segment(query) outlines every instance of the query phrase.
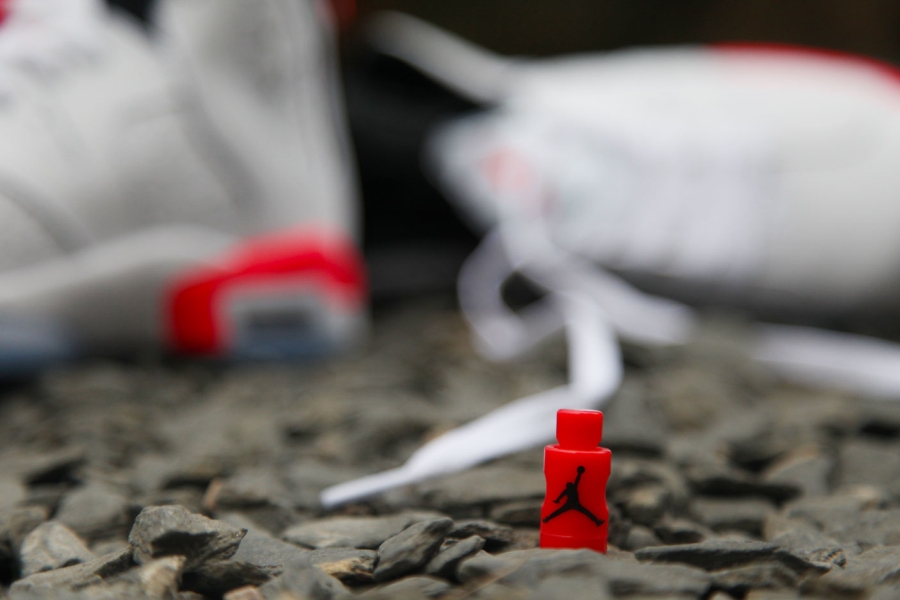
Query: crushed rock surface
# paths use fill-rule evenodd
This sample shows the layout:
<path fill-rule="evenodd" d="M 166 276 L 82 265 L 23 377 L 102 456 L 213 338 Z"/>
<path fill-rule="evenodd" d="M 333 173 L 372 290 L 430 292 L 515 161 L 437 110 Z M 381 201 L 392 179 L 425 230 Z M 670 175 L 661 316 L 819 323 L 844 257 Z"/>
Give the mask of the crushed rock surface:
<path fill-rule="evenodd" d="M 608 485 L 610 549 L 606 556 L 587 550 L 537 549 L 539 508 L 543 495 L 542 450 L 529 450 L 462 473 L 397 490 L 329 512 L 318 505 L 318 493 L 327 486 L 401 464 L 424 441 L 514 399 L 566 382 L 564 344 L 555 341 L 510 364 L 491 364 L 474 355 L 464 323 L 444 299 L 431 299 L 377 313 L 370 342 L 355 355 L 313 365 L 225 365 L 159 361 L 86 363 L 57 370 L 0 390 L 0 598 L 236 600 L 379 598 L 673 598 L 685 599 L 900 598 L 900 405 L 786 385 L 741 356 L 747 328 L 739 320 L 707 319 L 696 343 L 663 350 L 626 347 L 626 382 L 605 410 L 605 445 L 613 450 L 613 471 Z"/>

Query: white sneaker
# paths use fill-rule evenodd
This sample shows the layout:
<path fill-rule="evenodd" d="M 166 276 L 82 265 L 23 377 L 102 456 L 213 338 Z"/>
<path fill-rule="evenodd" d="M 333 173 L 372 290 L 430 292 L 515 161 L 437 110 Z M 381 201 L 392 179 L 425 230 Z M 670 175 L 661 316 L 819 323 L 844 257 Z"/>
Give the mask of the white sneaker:
<path fill-rule="evenodd" d="M 326 24 L 321 23 L 310 0 L 163 0 L 159 40 L 150 40 L 136 24 L 105 10 L 97 0 L 16 0 L 0 30 L 0 260 L 0 371 L 29 367 L 73 353 L 118 352 L 149 345 L 205 355 L 266 357 L 324 352 L 347 345 L 358 335 L 364 317 L 364 277 L 355 242 L 355 199 L 337 106 Z"/>
<path fill-rule="evenodd" d="M 646 290 L 803 315 L 895 307 L 900 295 L 900 71 L 874 61 L 807 50 L 745 47 L 649 49 L 530 62 L 502 59 L 406 16 L 394 15 L 383 20 L 376 34 L 380 47 L 469 96 L 495 105 L 487 113 L 453 122 L 436 135 L 431 160 L 438 178 L 468 217 L 489 234 L 459 275 L 460 303 L 484 355 L 498 360 L 515 356 L 564 327 L 569 349 L 569 384 L 515 401 L 426 443 L 399 468 L 324 490 L 321 502 L 329 506 L 457 470 L 553 439 L 554 414 L 560 408 L 598 408 L 616 392 L 623 373 L 617 338 L 655 345 L 688 342 L 696 325 L 689 306 L 643 293 L 617 276 L 623 274 Z M 900 400 L 900 346 L 861 337 L 798 327 L 763 325 L 747 343 L 748 355 L 796 381 Z M 548 292 L 545 299 L 516 314 L 499 295 L 505 280 L 517 271 Z"/>

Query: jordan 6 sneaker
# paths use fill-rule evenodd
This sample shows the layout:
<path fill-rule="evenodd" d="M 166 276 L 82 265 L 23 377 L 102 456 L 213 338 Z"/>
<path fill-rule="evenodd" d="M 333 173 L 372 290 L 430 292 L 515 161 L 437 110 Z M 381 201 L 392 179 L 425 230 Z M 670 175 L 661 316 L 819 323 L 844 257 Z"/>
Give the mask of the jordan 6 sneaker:
<path fill-rule="evenodd" d="M 356 238 L 356 196 L 339 98 L 329 9 L 315 0 L 160 0 L 151 34 L 97 0 L 12 0 L 0 28 L 0 373 L 24 371 L 70 356 L 119 353 L 151 348 L 212 357 L 275 358 L 326 354 L 349 346 L 364 329 L 365 278 Z"/>

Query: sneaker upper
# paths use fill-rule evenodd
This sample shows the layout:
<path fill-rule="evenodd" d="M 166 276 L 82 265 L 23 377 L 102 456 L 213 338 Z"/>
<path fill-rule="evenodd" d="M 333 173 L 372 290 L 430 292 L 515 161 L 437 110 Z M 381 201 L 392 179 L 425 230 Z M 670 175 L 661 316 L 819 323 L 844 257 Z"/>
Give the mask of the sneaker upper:
<path fill-rule="evenodd" d="M 896 301 L 900 250 L 900 208 L 894 200 L 900 177 L 893 165 L 900 154 L 900 86 L 896 75 L 884 66 L 860 60 L 806 52 L 744 48 L 689 48 L 626 51 L 598 57 L 570 58 L 525 65 L 509 78 L 499 110 L 450 126 L 437 136 L 433 162 L 464 208 L 484 223 L 514 220 L 540 223 L 559 247 L 589 257 L 671 294 L 687 283 L 703 297 L 781 308 L 829 310 Z"/>
<path fill-rule="evenodd" d="M 4 239 L 21 250 L 2 253 L 2 266 L 8 269 L 39 263 L 55 253 L 69 253 L 149 227 L 175 222 L 201 224 L 237 234 L 242 220 L 232 197 L 187 131 L 180 106 L 157 52 L 142 31 L 128 20 L 104 12 L 94 2 L 70 0 L 60 2 L 20 0 L 0 30 L 0 58 L 3 68 L 0 78 L 0 139 L 16 142 L 0 144 L 0 194 L 5 200 L 3 210 L 13 216 L 4 220 Z M 82 21 L 71 23 L 66 11 L 54 12 L 55 4 L 84 5 Z M 77 32 L 65 39 L 54 22 L 60 19 Z M 32 47 L 25 49 L 19 39 L 28 37 Z"/>
<path fill-rule="evenodd" d="M 193 125 L 220 150 L 218 157 L 233 176 L 241 178 L 237 185 L 256 229 L 265 230 L 291 222 L 313 221 L 348 231 L 356 230 L 354 205 L 355 189 L 338 90 L 336 60 L 328 22 L 321 17 L 328 12 L 318 1 L 252 0 L 233 0 L 224 4 L 216 0 L 169 0 L 161 3 L 158 19 L 166 52 L 179 91 L 189 102 Z"/>

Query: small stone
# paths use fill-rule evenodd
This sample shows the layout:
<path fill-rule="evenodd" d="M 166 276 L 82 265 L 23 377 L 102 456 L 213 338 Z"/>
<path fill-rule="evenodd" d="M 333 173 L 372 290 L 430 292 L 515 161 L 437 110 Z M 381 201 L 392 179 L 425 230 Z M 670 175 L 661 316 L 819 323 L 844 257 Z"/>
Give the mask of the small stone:
<path fill-rule="evenodd" d="M 448 533 L 446 537 L 450 539 L 464 539 L 473 536 L 479 536 L 485 540 L 485 549 L 490 550 L 496 550 L 511 543 L 515 537 L 514 530 L 510 527 L 505 525 L 501 525 L 492 521 L 479 519 L 472 520 L 463 520 L 455 521 L 454 527 Z"/>
<path fill-rule="evenodd" d="M 581 576 L 593 576 L 603 580 L 603 565 L 606 561 L 603 555 L 590 550 L 554 550 L 537 549 L 507 552 L 497 556 L 500 561 L 498 569 L 494 569 L 491 575 L 496 576 L 500 575 L 503 583 L 532 589 L 542 580 L 554 575 Z M 477 559 L 480 554 L 469 560 Z"/>
<path fill-rule="evenodd" d="M 542 473 L 538 470 L 499 466 L 488 466 L 468 470 L 464 472 L 441 478 L 421 485 L 419 489 L 423 502 L 437 510 L 456 516 L 461 512 L 470 512 L 473 506 L 488 505 L 530 499 L 542 500 L 545 492 L 545 481 Z"/>
<path fill-rule="evenodd" d="M 0 480 L 0 511 L 5 511 L 14 508 L 24 501 L 25 501 L 28 495 L 28 490 L 19 477 L 2 477 Z"/>
<path fill-rule="evenodd" d="M 634 459 L 621 459 L 613 462 L 612 469 L 608 485 L 609 500 L 614 504 L 627 503 L 634 491 L 649 485 L 657 489 L 648 492 L 648 496 L 639 499 L 639 503 L 654 502 L 648 497 L 661 493 L 658 488 L 663 488 L 667 496 L 668 510 L 679 511 L 685 507 L 690 494 L 688 484 L 680 472 L 665 462 Z"/>
<path fill-rule="evenodd" d="M 753 541 L 709 541 L 703 543 L 646 548 L 635 552 L 635 557 L 643 561 L 684 563 L 710 571 L 730 569 L 757 562 L 776 561 L 798 572 L 811 568 L 809 564 L 772 544 Z"/>
<path fill-rule="evenodd" d="M 281 574 L 286 567 L 299 561 L 307 559 L 310 552 L 256 531 L 251 531 L 246 535 L 237 551 L 232 558 L 258 566 L 274 576 Z"/>
<path fill-rule="evenodd" d="M 876 587 L 868 598 L 868 600 L 896 600 L 900 595 L 900 584 L 896 584 L 892 585 L 885 585 Z"/>
<path fill-rule="evenodd" d="M 743 600 L 799 600 L 800 596 L 799 592 L 791 590 L 758 589 L 760 590 L 750 590 Z M 733 597 L 727 594 L 723 600 L 729 600 Z"/>
<path fill-rule="evenodd" d="M 499 583 L 526 589 L 535 589 L 542 581 L 554 576 L 564 576 L 568 578 L 586 578 L 595 582 L 599 594 L 603 593 L 603 581 L 608 583 L 610 592 L 616 596 L 662 595 L 675 596 L 682 594 L 697 597 L 705 595 L 709 588 L 710 576 L 698 569 L 679 565 L 652 565 L 623 560 L 615 560 L 590 550 L 548 550 L 539 549 L 508 552 L 494 557 L 480 553 L 462 563 L 458 571 L 460 581 L 470 581 L 476 576 L 486 576 L 499 577 Z"/>
<path fill-rule="evenodd" d="M 140 566 L 135 575 L 143 592 L 150 598 L 163 598 L 170 597 L 178 592 L 182 571 L 187 559 L 183 556 L 167 556 L 162 558 L 149 561 Z"/>
<path fill-rule="evenodd" d="M 638 550 L 642 548 L 662 545 L 661 540 L 655 535 L 653 531 L 646 527 L 640 525 L 636 525 L 631 528 L 623 548 L 627 550 L 634 551 Z"/>
<path fill-rule="evenodd" d="M 882 486 L 900 477 L 900 444 L 863 439 L 853 439 L 844 443 L 840 449 L 838 475 L 835 487 L 847 487 L 855 485 L 869 485 Z"/>
<path fill-rule="evenodd" d="M 398 598 L 438 598 L 451 590 L 451 586 L 447 582 L 435 577 L 423 576 L 411 576 L 396 581 L 373 590 L 362 595 L 363 598 L 376 597 L 389 599 Z"/>
<path fill-rule="evenodd" d="M 762 563 L 751 564 L 712 573 L 714 587 L 726 590 L 734 597 L 740 597 L 746 594 L 750 589 L 767 588 L 792 587 L 797 583 L 798 573 L 778 562 L 760 562 Z"/>
<path fill-rule="evenodd" d="M 152 558 L 170 555 L 184 555 L 187 559 L 185 569 L 189 570 L 208 560 L 229 558 L 235 553 L 247 530 L 238 528 L 221 521 L 217 521 L 192 513 L 181 507 L 176 506 L 146 507 L 137 517 L 129 536 L 129 541 L 134 547 L 134 555 L 137 562 L 142 563 Z"/>
<path fill-rule="evenodd" d="M 26 536 L 22 544 L 20 553 L 22 576 L 26 577 L 33 574 L 87 562 L 96 557 L 92 553 L 71 529 L 56 521 L 49 521 L 38 526 Z"/>
<path fill-rule="evenodd" d="M 425 574 L 442 577 L 446 579 L 454 579 L 456 570 L 460 562 L 482 550 L 485 544 L 485 540 L 477 535 L 461 540 L 447 540 L 437 555 L 429 561 L 425 568 Z"/>
<path fill-rule="evenodd" d="M 241 470 L 224 480 L 214 480 L 220 482 L 215 498 L 215 508 L 220 509 L 243 509 L 271 505 L 280 505 L 287 502 L 287 490 L 282 480 L 270 469 L 255 467 L 254 468 Z"/>
<path fill-rule="evenodd" d="M 375 550 L 347 548 L 327 548 L 311 551 L 309 559 L 312 564 L 318 567 L 331 576 L 336 578 L 345 583 L 352 584 L 370 583 L 374 581 L 374 575 L 375 565 L 378 559 L 378 554 Z"/>
<path fill-rule="evenodd" d="M 289 528 L 282 533 L 282 539 L 291 543 L 310 548 L 348 547 L 370 549 L 378 548 L 384 541 L 409 527 L 414 521 L 411 515 L 400 515 L 377 517 L 332 517 L 299 524 Z"/>
<path fill-rule="evenodd" d="M 293 565 L 280 576 L 260 587 L 260 592 L 265 600 L 292 600 L 296 598 L 315 600 L 326 600 L 341 599 L 350 597 L 346 588 L 336 579 L 328 575 L 319 568 L 306 563 L 305 565 Z"/>
<path fill-rule="evenodd" d="M 507 568 L 510 564 L 503 554 L 495 556 L 483 550 L 470 557 L 463 559 L 458 566 L 455 578 L 463 584 L 479 579 L 493 576 Z"/>
<path fill-rule="evenodd" d="M 374 574 L 377 581 L 385 581 L 416 570 L 425 565 L 438 551 L 446 535 L 453 526 L 452 520 L 445 518 L 421 522 L 411 526 L 395 536 L 385 541 L 379 548 L 378 552 L 379 560 Z"/>
<path fill-rule="evenodd" d="M 764 481 L 748 473 L 727 467 L 718 463 L 706 462 L 693 465 L 687 469 L 687 477 L 690 483 L 697 493 L 713 496 L 760 496 L 767 497 L 777 502 L 788 500 L 799 495 L 802 491 L 797 485 L 789 483 Z"/>
<path fill-rule="evenodd" d="M 542 501 L 537 499 L 531 500 L 523 500 L 499 504 L 491 508 L 488 516 L 493 520 L 507 525 L 516 526 L 534 526 L 540 522 L 540 518 Z"/>
<path fill-rule="evenodd" d="M 17 554 L 25 536 L 48 518 L 48 510 L 41 506 L 23 506 L 0 511 L 0 555 L 5 547 L 7 551 Z"/>
<path fill-rule="evenodd" d="M 228 592 L 223 596 L 223 600 L 265 600 L 258 587 L 254 586 L 245 586 Z"/>
<path fill-rule="evenodd" d="M 833 569 L 814 582 L 814 587 L 834 595 L 843 594 L 849 595 L 863 593 L 873 586 L 900 582 L 900 547 L 875 547 L 849 559 L 843 569 Z"/>
<path fill-rule="evenodd" d="M 877 545 L 893 546 L 900 545 L 900 509 L 862 511 L 855 518 L 847 520 L 841 523 L 829 523 L 825 530 L 839 542 L 855 542 L 865 548 Z"/>
<path fill-rule="evenodd" d="M 652 526 L 662 518 L 673 502 L 672 495 L 667 488 L 659 484 L 649 484 L 640 486 L 629 491 L 624 498 L 623 507 L 626 514 L 632 521 L 640 525 Z"/>
<path fill-rule="evenodd" d="M 701 542 L 714 537 L 714 533 L 707 527 L 687 519 L 671 518 L 663 521 L 654 527 L 654 531 L 661 541 L 666 544 L 688 544 Z"/>
<path fill-rule="evenodd" d="M 122 495 L 107 486 L 96 484 L 92 484 L 68 493 L 62 499 L 55 518 L 89 541 L 107 537 L 124 535 L 132 524 L 136 511 Z"/>
<path fill-rule="evenodd" d="M 829 489 L 828 480 L 834 468 L 834 461 L 829 457 L 823 454 L 816 446 L 799 449 L 788 454 L 769 466 L 762 475 L 763 480 L 770 483 L 777 483 L 797 486 L 801 491 L 801 497 L 816 497 L 828 495 Z"/>
<path fill-rule="evenodd" d="M 23 456 L 12 469 L 19 472 L 22 479 L 30 486 L 61 484 L 69 486 L 78 482 L 79 478 L 77 474 L 78 469 L 82 466 L 85 460 L 85 451 L 81 448 L 65 448 L 61 450 L 33 455 Z"/>
<path fill-rule="evenodd" d="M 83 587 L 99 582 L 103 579 L 123 572 L 133 565 L 131 547 L 124 551 L 103 556 L 75 565 L 38 573 L 14 582 L 10 590 L 25 594 L 29 592 L 46 588 L 62 589 Z"/>
<path fill-rule="evenodd" d="M 528 595 L 529 600 L 555 600 L 563 598 L 567 600 L 608 600 L 613 597 L 606 585 L 595 577 L 589 576 L 576 576 L 561 575 L 547 577 L 541 580 L 535 588 Z"/>
<path fill-rule="evenodd" d="M 249 585 L 258 586 L 268 582 L 272 577 L 270 573 L 255 565 L 241 561 L 231 560 L 210 560 L 199 565 L 191 571 L 185 573 L 182 578 L 182 588 L 208 596 L 218 597 L 231 590 Z"/>
<path fill-rule="evenodd" d="M 604 564 L 602 571 L 609 584 L 609 588 L 616 597 L 624 596 L 634 598 L 643 595 L 653 598 L 661 597 L 668 598 L 676 598 L 683 596 L 694 598 L 704 597 L 709 590 L 710 578 L 708 574 L 698 569 L 681 565 L 664 565 L 646 564 L 624 561 L 611 561 Z"/>
<path fill-rule="evenodd" d="M 514 531 L 514 539 L 509 545 L 505 547 L 505 551 L 524 550 L 539 548 L 540 530 L 536 528 L 516 528 Z"/>
<path fill-rule="evenodd" d="M 769 514 L 775 511 L 775 506 L 767 500 L 760 498 L 724 499 L 699 497 L 692 500 L 690 507 L 691 513 L 703 524 L 717 531 L 743 531 L 757 537 L 762 535 L 763 526 Z"/>
<path fill-rule="evenodd" d="M 818 530 L 807 527 L 802 528 L 798 527 L 775 537 L 771 540 L 772 543 L 823 570 L 828 570 L 834 567 L 843 567 L 847 561 L 847 556 L 839 543 Z"/>
<path fill-rule="evenodd" d="M 863 486 L 844 490 L 826 497 L 801 498 L 788 503 L 784 508 L 784 517 L 804 520 L 823 530 L 828 531 L 839 528 L 846 523 L 854 522 L 861 511 L 867 511 L 881 507 L 887 502 L 887 498 L 879 488 Z"/>

